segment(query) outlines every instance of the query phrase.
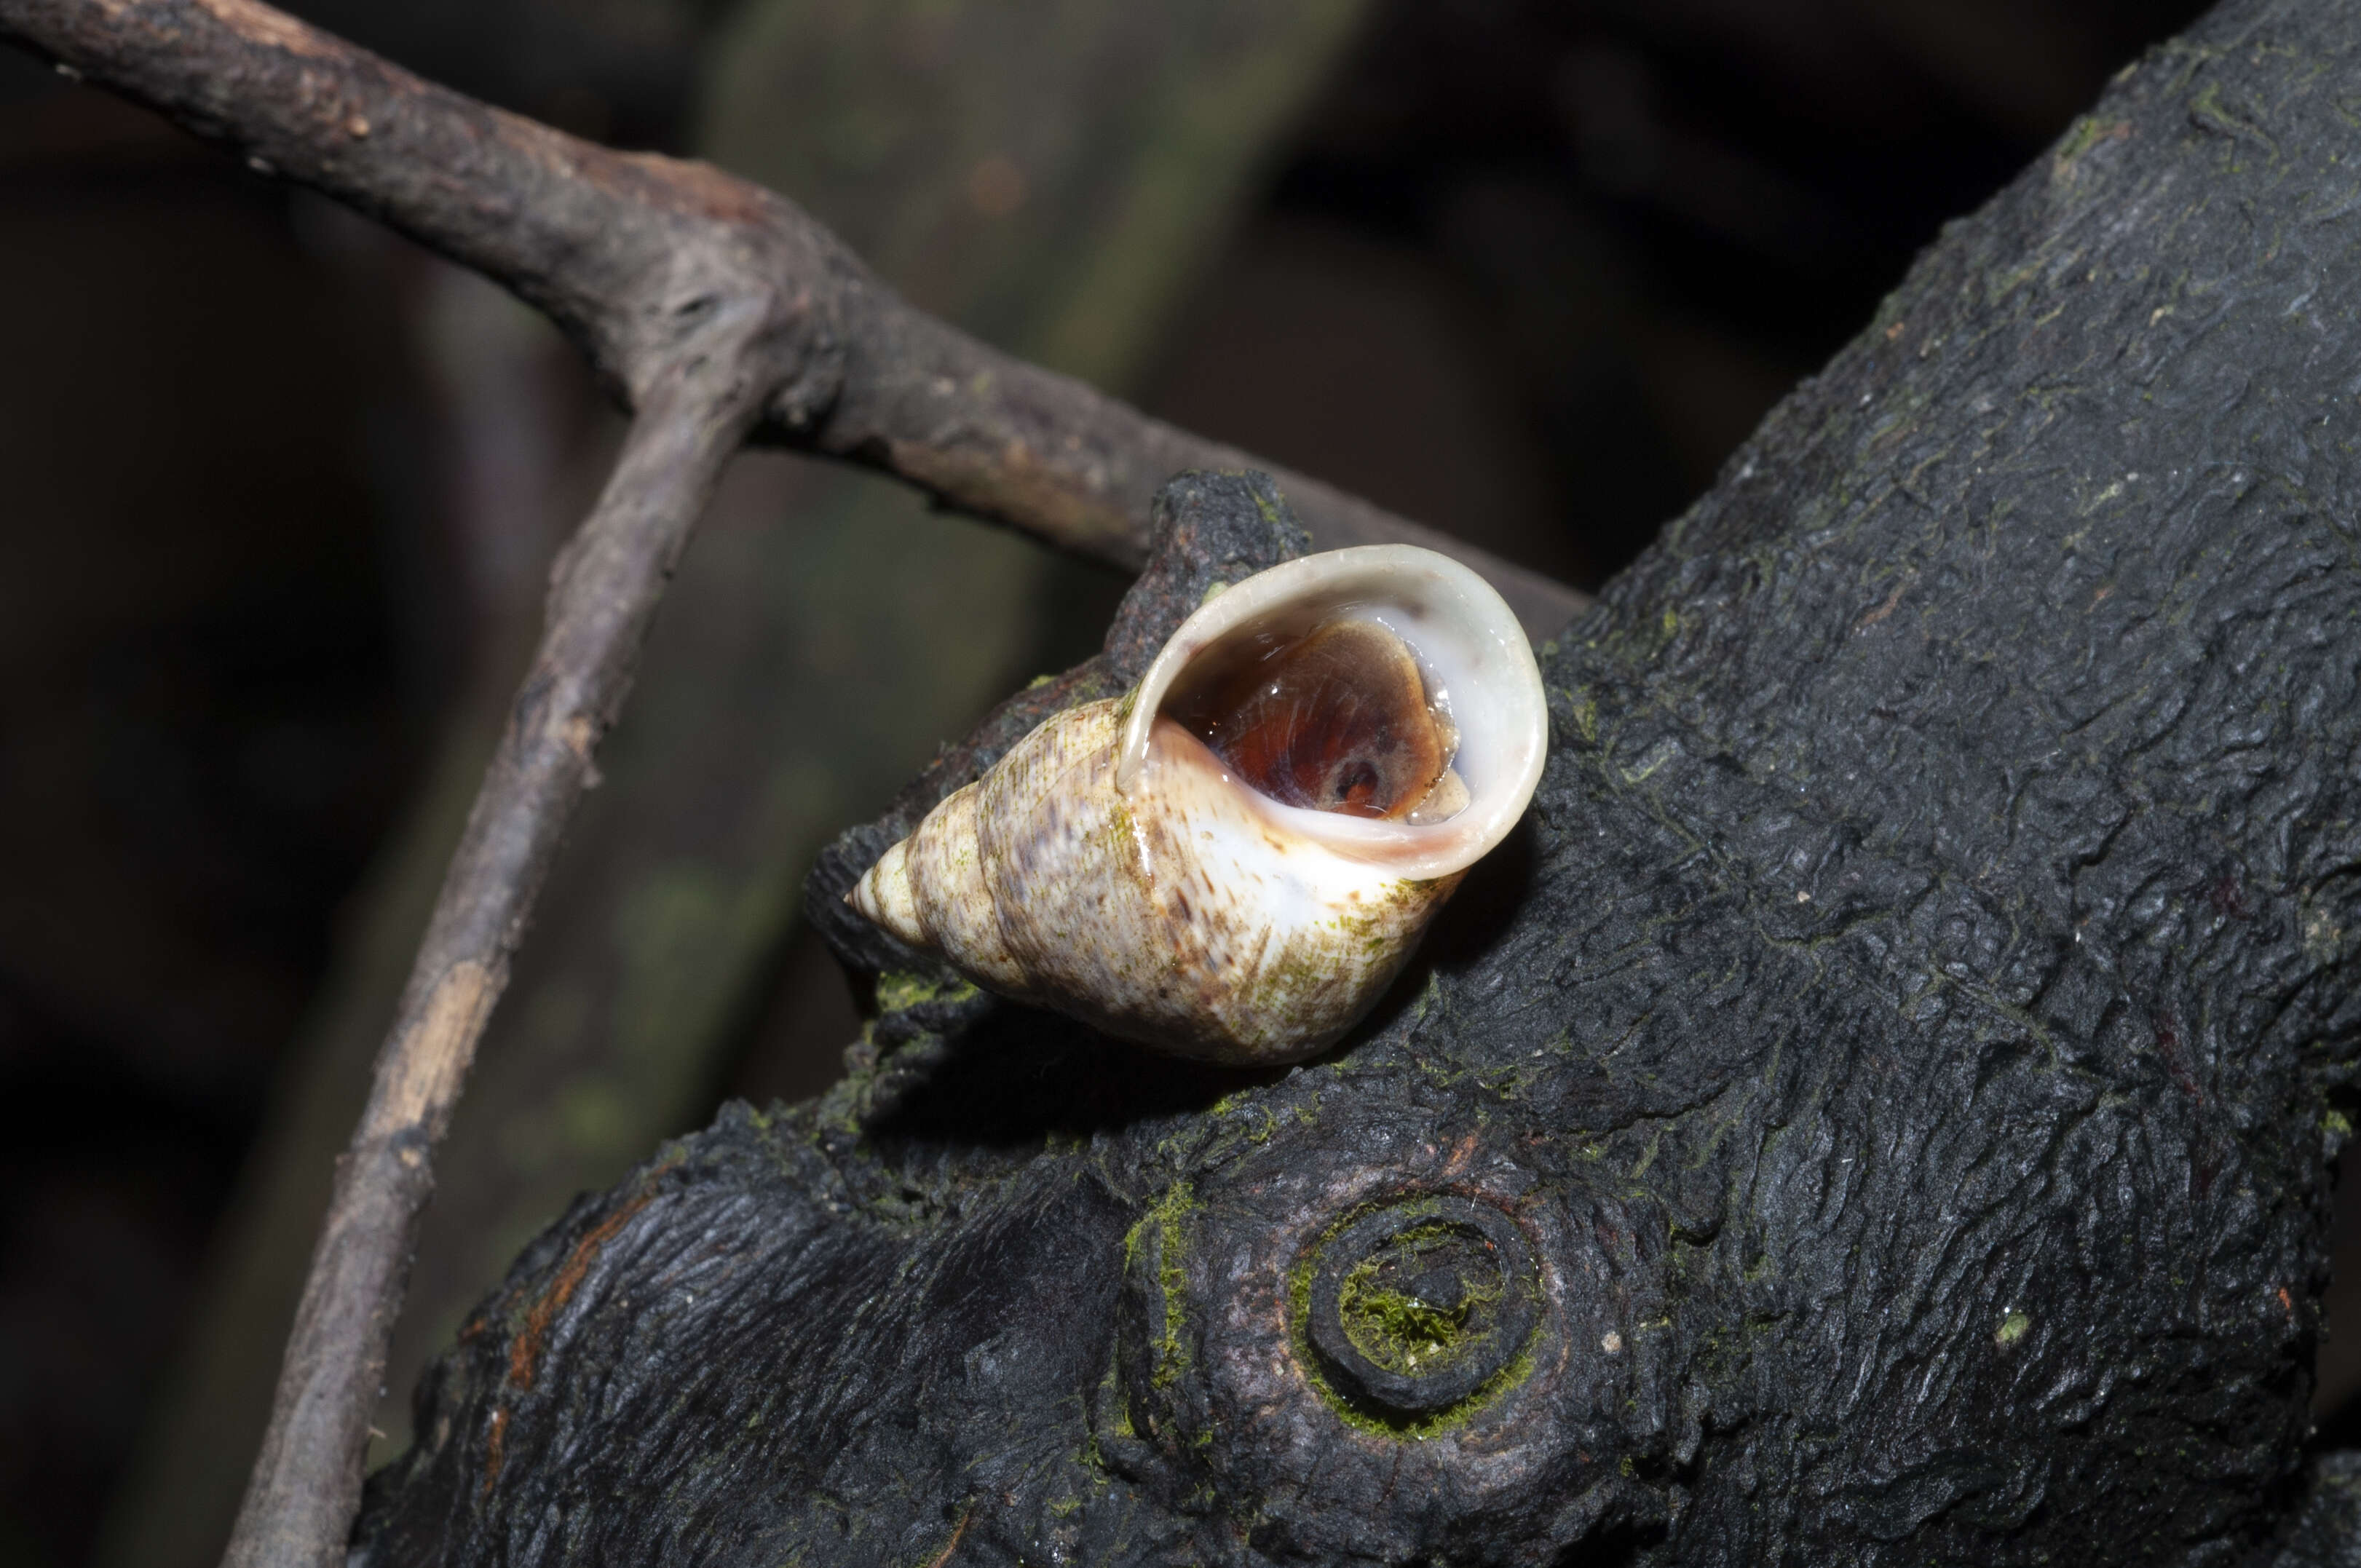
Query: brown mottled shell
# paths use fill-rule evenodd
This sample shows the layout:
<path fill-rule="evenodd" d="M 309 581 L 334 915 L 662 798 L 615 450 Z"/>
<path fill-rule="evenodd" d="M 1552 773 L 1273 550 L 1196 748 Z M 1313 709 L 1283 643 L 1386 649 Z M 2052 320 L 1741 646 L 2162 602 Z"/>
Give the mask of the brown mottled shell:
<path fill-rule="evenodd" d="M 1210 600 L 1177 631 L 1132 695 L 1069 710 L 1048 719 L 983 777 L 949 797 L 866 874 L 850 896 L 862 912 L 906 941 L 942 953 L 980 985 L 1179 1054 L 1241 1063 L 1298 1060 L 1332 1044 L 1375 1003 L 1467 867 L 1509 831 L 1528 804 L 1544 756 L 1545 714 L 1538 673 L 1516 620 L 1481 578 L 1444 556 L 1408 546 L 1375 546 L 1306 557 L 1257 576 Z"/>

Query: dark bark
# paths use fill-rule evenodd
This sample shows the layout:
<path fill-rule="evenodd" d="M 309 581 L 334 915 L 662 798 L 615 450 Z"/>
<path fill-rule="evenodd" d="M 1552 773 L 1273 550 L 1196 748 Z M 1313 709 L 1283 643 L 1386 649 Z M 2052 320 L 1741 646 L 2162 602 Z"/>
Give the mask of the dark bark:
<path fill-rule="evenodd" d="M 555 320 L 631 407 L 664 367 L 680 321 L 725 301 L 763 301 L 791 330 L 774 353 L 757 438 L 873 467 L 917 485 L 946 507 L 1008 525 L 1093 559 L 1135 569 L 1145 555 L 1148 499 L 1161 479 L 1184 467 L 1246 467 L 1248 455 L 1149 419 L 1081 382 L 1005 356 L 905 303 L 827 231 L 785 199 L 702 164 L 612 151 L 437 87 L 253 0 L 146 0 L 113 6 L 71 0 L 0 0 L 0 33 L 242 151 L 258 166 L 311 184 L 505 284 Z M 1468 561 L 1499 587 L 1537 638 L 1559 630 L 1584 601 L 1571 590 L 1308 478 L 1284 475 L 1291 496 L 1325 548 L 1392 539 L 1425 543 Z"/>
<path fill-rule="evenodd" d="M 847 927 L 852 959 L 891 965 L 847 1084 L 813 1105 L 730 1113 L 537 1241 L 419 1393 L 420 1447 L 379 1479 L 361 1536 L 366 1563 L 1222 1562 L 1838 1563 L 2350 1561 L 2352 1464 L 2304 1455 L 2330 1161 L 2350 1134 L 2361 1010 L 2361 583 L 2353 389 L 2361 382 L 2361 13 L 2291 0 L 2236 0 L 2133 71 L 2010 191 L 1930 250 L 1860 341 L 1779 409 L 1721 480 L 1545 659 L 1557 748 L 1525 834 L 1477 872 L 1380 1016 L 1330 1058 L 1276 1076 L 1226 1074 L 1160 1060 L 961 987 Z M 1400 1389 L 1354 1365 L 1323 1313 L 1328 1291 L 1416 1255 L 1475 1289 Z M 923 785 L 913 809 L 991 756 L 1043 707 L 1107 690 L 1189 601 L 1136 595 L 1104 661 L 1024 699 Z M 814 888 L 817 909 L 897 823 L 852 836 Z M 1235 485 L 1202 485 L 1181 519 L 1242 512 Z M 1410 1320 L 1378 1316 L 1355 1345 L 1407 1351 Z"/>

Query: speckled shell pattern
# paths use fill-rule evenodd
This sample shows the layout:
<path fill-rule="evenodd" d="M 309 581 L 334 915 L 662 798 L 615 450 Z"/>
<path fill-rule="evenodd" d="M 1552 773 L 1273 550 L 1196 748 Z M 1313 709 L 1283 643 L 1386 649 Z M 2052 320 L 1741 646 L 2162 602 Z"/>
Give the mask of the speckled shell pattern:
<path fill-rule="evenodd" d="M 1083 705 L 1048 718 L 981 778 L 949 796 L 864 875 L 849 896 L 860 912 L 912 946 L 940 953 L 977 984 L 1177 1054 L 1243 1065 L 1298 1061 L 1330 1047 L 1370 1008 L 1410 957 L 1425 925 L 1475 861 L 1515 824 L 1537 781 L 1546 740 L 1545 710 L 1531 651 L 1505 604 L 1466 568 L 1426 551 L 1382 545 L 1303 557 L 1235 586 L 1192 614 L 1131 695 Z M 1425 826 L 1361 820 L 1279 804 L 1238 781 L 1202 741 L 1153 707 L 1191 661 L 1227 639 L 1339 610 L 1378 618 L 1402 633 L 1437 693 L 1448 691 L 1473 800 L 1450 821 Z"/>
<path fill-rule="evenodd" d="M 1355 1022 L 1406 960 L 1424 923 L 1463 874 L 1408 881 L 1286 833 L 1177 726 L 1159 727 L 1157 748 L 1191 749 L 1204 757 L 1161 757 L 1153 795 L 1126 795 L 1113 787 L 1124 716 L 1119 699 L 1071 708 L 1041 724 L 985 776 L 950 796 L 863 881 L 855 903 L 897 935 L 944 953 L 978 983 L 1010 997 L 1054 1007 L 1119 1036 L 1191 1056 L 1244 1063 L 1292 1061 L 1325 1047 Z"/>

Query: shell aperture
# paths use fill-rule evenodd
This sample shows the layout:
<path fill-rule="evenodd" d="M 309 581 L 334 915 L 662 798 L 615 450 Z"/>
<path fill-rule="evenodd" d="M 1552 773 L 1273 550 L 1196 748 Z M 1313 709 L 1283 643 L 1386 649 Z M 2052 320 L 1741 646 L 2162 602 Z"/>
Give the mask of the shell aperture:
<path fill-rule="evenodd" d="M 870 870 L 849 895 L 856 909 L 909 944 L 939 953 L 980 985 L 1177 1054 L 1233 1062 L 1287 1062 L 1317 1053 L 1350 1027 L 1383 992 L 1467 866 L 1504 837 L 1528 805 L 1544 758 L 1547 722 L 1538 671 L 1520 626 L 1492 589 L 1457 562 L 1415 547 L 1386 544 L 1304 556 L 1253 576 L 1210 598 L 1173 633 L 1130 695 L 1052 715 L 976 781 L 951 794 Z"/>
<path fill-rule="evenodd" d="M 1457 747 L 1455 730 L 1432 700 L 1415 660 L 1400 638 L 1378 621 L 1348 617 L 1325 621 L 1300 639 L 1276 643 L 1236 667 L 1213 667 L 1173 690 L 1163 712 L 1198 738 L 1252 788 L 1285 805 L 1366 817 L 1403 818 L 1424 806 L 1441 784 Z"/>

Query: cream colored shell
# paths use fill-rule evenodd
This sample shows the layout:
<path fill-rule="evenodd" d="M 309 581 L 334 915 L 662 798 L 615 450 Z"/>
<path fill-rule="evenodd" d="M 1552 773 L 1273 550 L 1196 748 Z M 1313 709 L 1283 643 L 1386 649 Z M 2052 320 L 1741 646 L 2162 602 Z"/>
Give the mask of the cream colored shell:
<path fill-rule="evenodd" d="M 1049 718 L 978 780 L 950 795 L 865 874 L 849 897 L 861 912 L 909 944 L 940 953 L 978 984 L 1178 1054 L 1231 1062 L 1279 1063 L 1313 1055 L 1335 1040 L 1375 1003 L 1467 867 L 1506 836 L 1527 807 L 1546 754 L 1546 713 L 1538 671 L 1516 618 L 1481 577 L 1444 555 L 1410 546 L 1381 544 L 1307 556 L 1262 573 L 1211 598 L 1175 632 L 1131 695 L 1075 707 Z M 1161 713 L 1167 698 L 1200 663 L 1248 642 L 1295 636 L 1338 616 L 1373 619 L 1399 635 L 1416 661 L 1431 698 L 1457 729 L 1456 769 L 1467 803 L 1446 820 L 1426 823 L 1361 818 L 1279 804 L 1237 780 L 1205 745 Z"/>

